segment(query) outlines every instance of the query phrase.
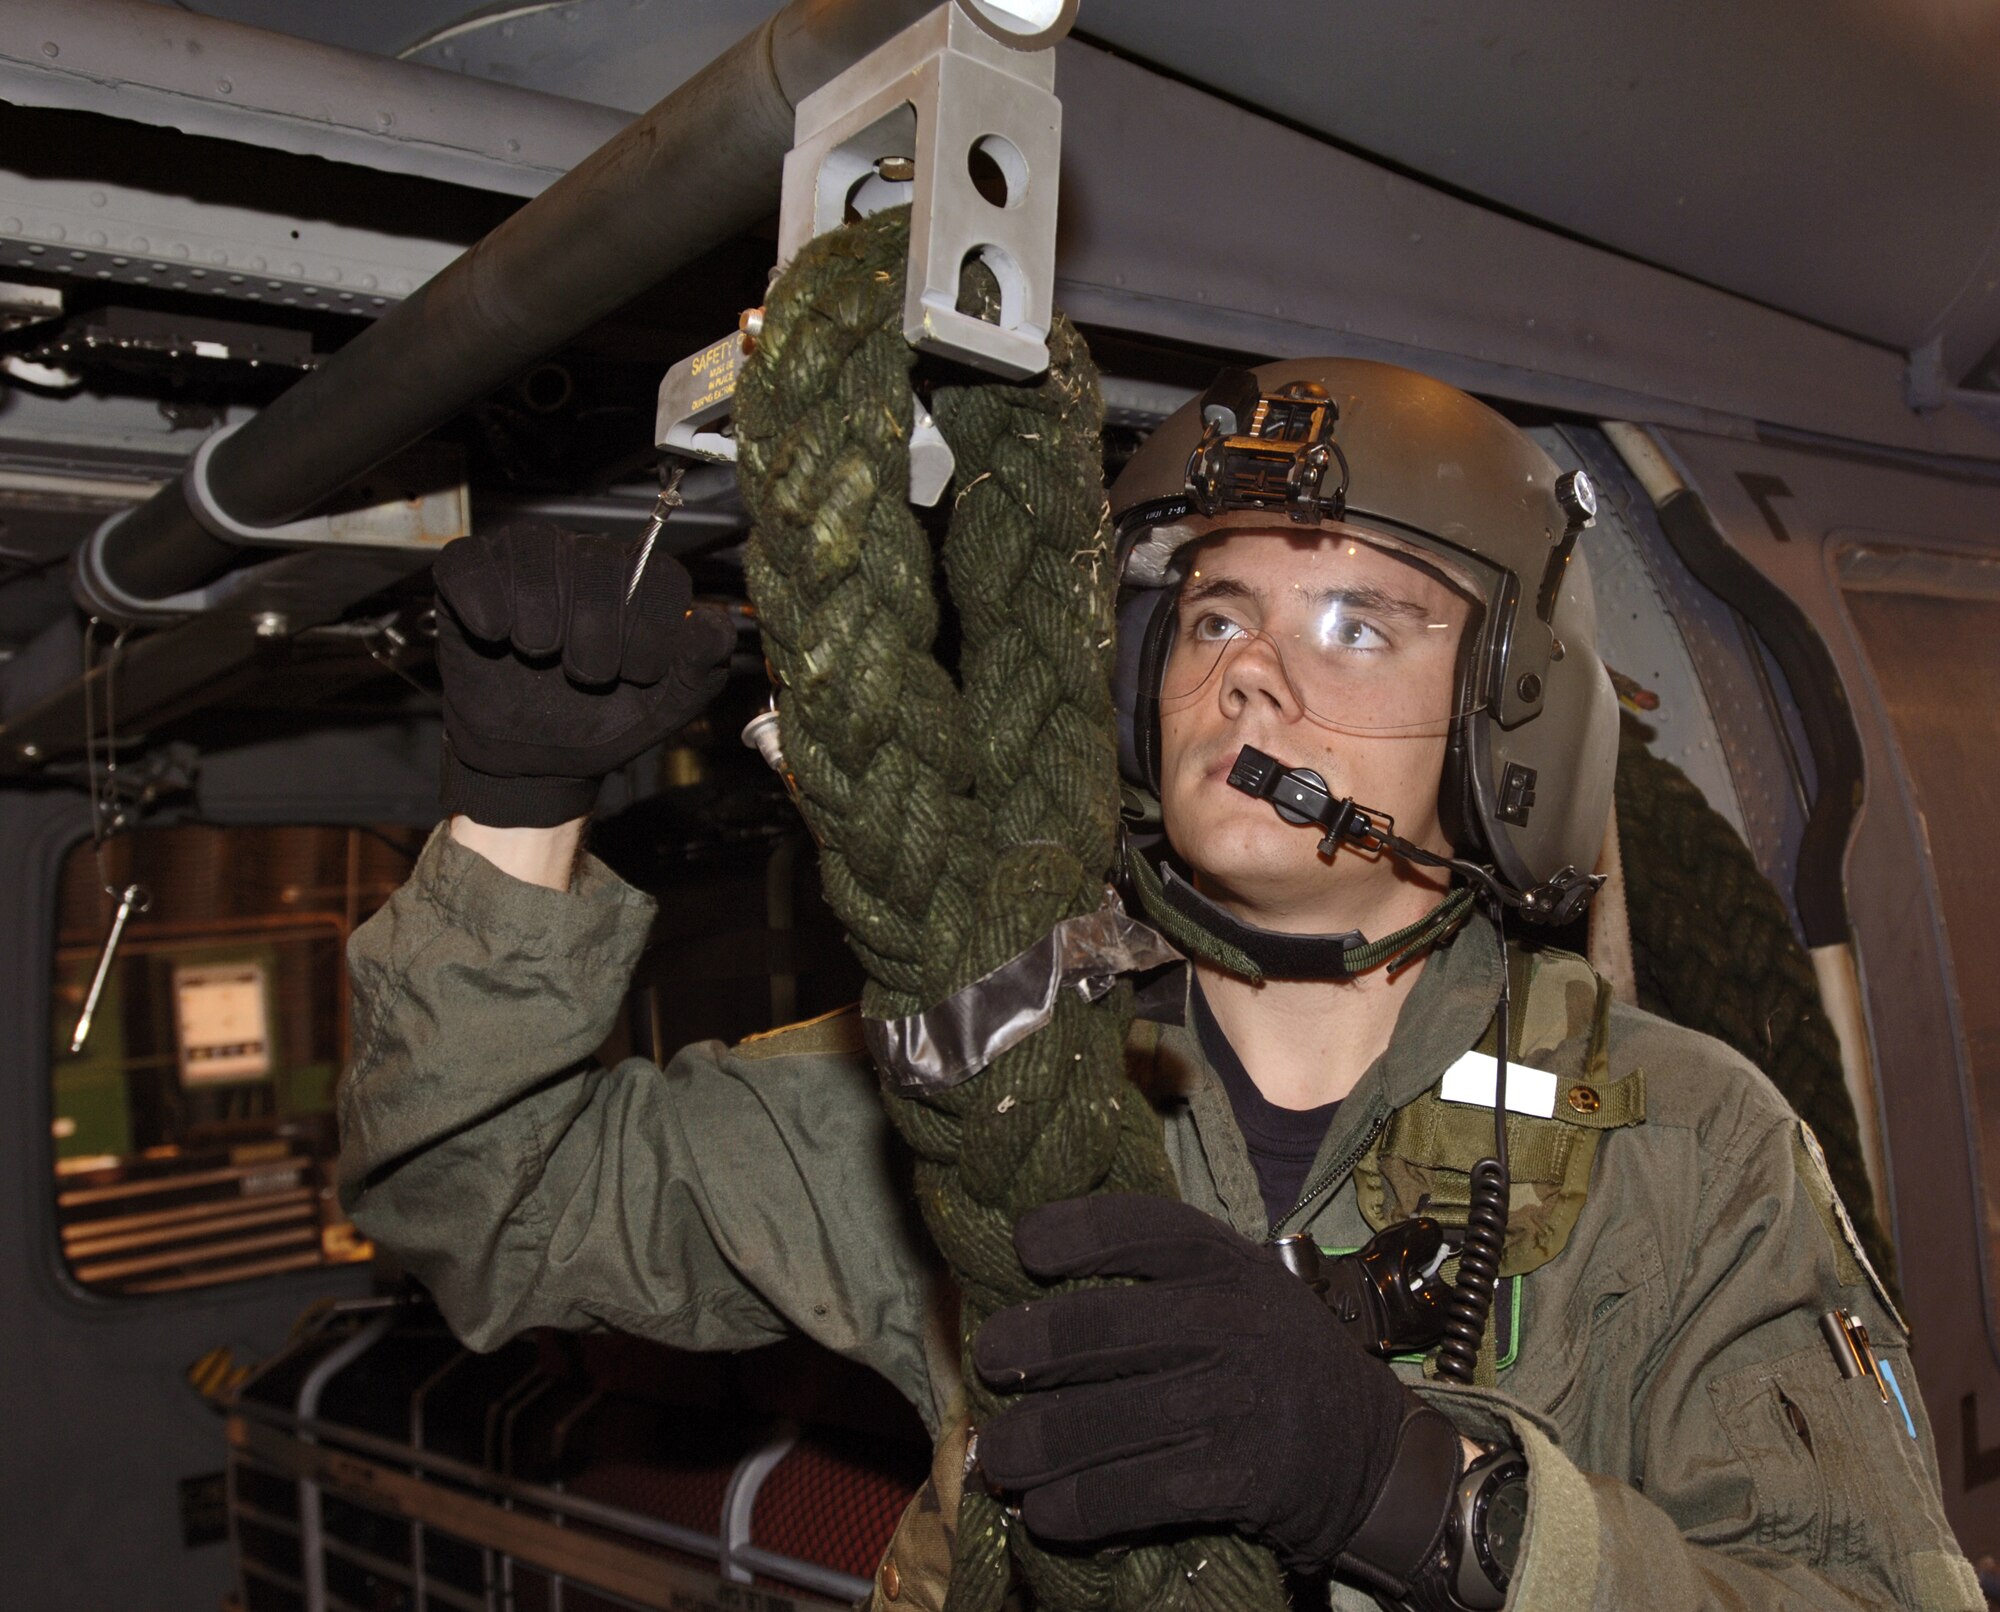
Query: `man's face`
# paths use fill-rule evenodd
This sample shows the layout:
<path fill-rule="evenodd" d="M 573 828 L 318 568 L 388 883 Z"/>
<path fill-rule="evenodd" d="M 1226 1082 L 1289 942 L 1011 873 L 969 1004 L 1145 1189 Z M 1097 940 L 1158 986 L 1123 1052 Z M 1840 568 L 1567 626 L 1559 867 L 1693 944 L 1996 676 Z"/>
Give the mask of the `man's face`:
<path fill-rule="evenodd" d="M 1212 896 L 1256 907 L 1275 928 L 1291 913 L 1303 927 L 1322 922 L 1330 904 L 1363 913 L 1370 899 L 1407 877 L 1400 863 L 1343 849 L 1330 866 L 1317 852 L 1319 829 L 1285 823 L 1268 804 L 1227 786 L 1226 776 L 1244 744 L 1320 774 L 1334 793 L 1393 816 L 1400 835 L 1427 849 L 1447 851 L 1436 802 L 1456 688 L 1457 650 L 1472 609 L 1465 598 L 1434 574 L 1387 551 L 1328 532 L 1245 527 L 1207 538 L 1193 553 L 1161 692 L 1161 802 L 1169 840 Z"/>

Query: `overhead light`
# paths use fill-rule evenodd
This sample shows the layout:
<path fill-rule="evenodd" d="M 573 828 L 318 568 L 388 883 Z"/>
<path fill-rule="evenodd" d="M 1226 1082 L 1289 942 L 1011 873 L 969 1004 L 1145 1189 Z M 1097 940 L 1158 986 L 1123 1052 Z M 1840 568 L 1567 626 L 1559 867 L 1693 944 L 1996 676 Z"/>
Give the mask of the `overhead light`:
<path fill-rule="evenodd" d="M 1076 20 L 1077 0 L 958 0 L 962 6 L 988 33 L 1020 49 L 1041 49 L 1052 45 L 1068 33 Z"/>

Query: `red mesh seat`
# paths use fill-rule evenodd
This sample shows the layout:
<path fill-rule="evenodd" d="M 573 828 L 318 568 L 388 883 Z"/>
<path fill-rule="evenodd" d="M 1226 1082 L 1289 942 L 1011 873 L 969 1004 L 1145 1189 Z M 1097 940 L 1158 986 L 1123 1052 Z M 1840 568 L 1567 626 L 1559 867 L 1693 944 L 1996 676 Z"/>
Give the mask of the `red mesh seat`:
<path fill-rule="evenodd" d="M 762 1549 L 823 1564 L 866 1579 L 872 1576 L 906 1504 L 927 1475 L 928 1456 L 923 1447 L 835 1430 L 819 1429 L 807 1432 L 759 1488 L 752 1514 L 752 1542 Z"/>

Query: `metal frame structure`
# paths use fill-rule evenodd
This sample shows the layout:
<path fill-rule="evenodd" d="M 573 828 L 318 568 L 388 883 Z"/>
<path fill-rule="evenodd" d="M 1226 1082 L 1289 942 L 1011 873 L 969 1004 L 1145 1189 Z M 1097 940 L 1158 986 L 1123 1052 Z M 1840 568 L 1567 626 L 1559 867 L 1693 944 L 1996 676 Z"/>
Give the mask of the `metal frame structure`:
<path fill-rule="evenodd" d="M 504 1612 L 526 1591 L 519 1575 L 535 1573 L 546 1612 L 561 1612 L 573 1590 L 648 1612 L 793 1612 L 851 1604 L 871 1591 L 870 1580 L 757 1545 L 751 1528 L 759 1489 L 796 1443 L 796 1434 L 784 1429 L 743 1456 L 729 1479 L 720 1532 L 712 1534 L 512 1475 L 440 1453 L 426 1444 L 427 1402 L 471 1354 L 456 1353 L 411 1392 L 404 1440 L 342 1425 L 320 1414 L 325 1389 L 391 1332 L 398 1307 L 392 1300 L 339 1305 L 323 1318 L 322 1327 L 352 1326 L 304 1373 L 288 1407 L 259 1399 L 257 1386 L 287 1357 L 268 1363 L 242 1386 L 227 1421 L 229 1526 L 238 1575 L 237 1606 L 255 1606 L 252 1580 L 268 1582 L 308 1612 L 362 1612 L 329 1587 L 329 1563 L 340 1561 L 400 1588 L 411 1611 Z M 408 1531 L 401 1561 L 357 1544 L 328 1519 L 327 1501 Z M 499 1391 L 489 1415 L 503 1448 L 511 1448 L 513 1422 L 552 1385 L 532 1369 Z M 437 1538 L 449 1538 L 483 1553 L 483 1585 L 478 1593 L 440 1577 L 433 1560 Z M 286 1517 L 246 1497 L 251 1473 L 295 1487 L 297 1518 Z M 245 1542 L 258 1532 L 296 1543 L 298 1573 L 275 1567 Z"/>
<path fill-rule="evenodd" d="M 163 600 L 198 588 L 229 565 L 244 527 L 275 527 L 304 513 L 382 460 L 407 447 L 704 251 L 752 225 L 772 208 L 798 102 L 935 5 L 916 0 L 816 4 L 795 0 L 500 225 L 214 450 L 199 500 L 172 486 L 98 532 L 75 573 L 79 599 L 93 614 L 132 620 L 131 601 Z"/>

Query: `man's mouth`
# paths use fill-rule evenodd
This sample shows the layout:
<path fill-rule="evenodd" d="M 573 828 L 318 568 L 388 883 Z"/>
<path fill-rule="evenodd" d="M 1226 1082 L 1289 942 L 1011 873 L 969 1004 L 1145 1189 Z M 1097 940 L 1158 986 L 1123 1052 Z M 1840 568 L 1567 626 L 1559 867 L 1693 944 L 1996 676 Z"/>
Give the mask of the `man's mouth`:
<path fill-rule="evenodd" d="M 1201 776 L 1203 783 L 1229 787 L 1227 781 L 1245 747 L 1264 749 L 1256 738 L 1234 740 L 1213 755 L 1204 759 Z M 1273 751 L 1282 765 L 1307 765 L 1324 778 L 1328 769 L 1324 761 L 1293 762 L 1290 758 L 1277 751 Z"/>
<path fill-rule="evenodd" d="M 1233 746 L 1227 752 L 1212 759 L 1203 767 L 1202 780 L 1205 786 L 1225 787 L 1242 746 Z"/>

